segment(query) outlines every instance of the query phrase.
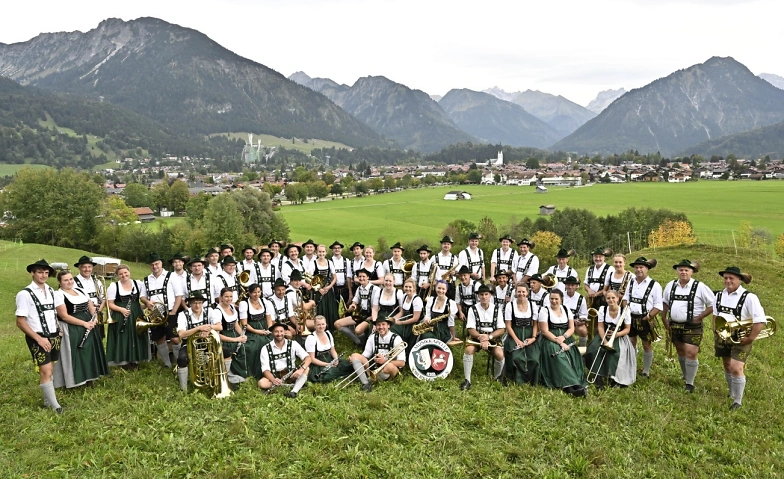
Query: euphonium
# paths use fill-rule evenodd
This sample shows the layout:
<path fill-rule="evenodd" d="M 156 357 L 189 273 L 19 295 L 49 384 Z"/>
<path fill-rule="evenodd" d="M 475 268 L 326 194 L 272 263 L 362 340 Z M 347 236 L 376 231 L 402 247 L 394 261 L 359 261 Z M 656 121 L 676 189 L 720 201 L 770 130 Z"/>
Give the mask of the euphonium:
<path fill-rule="evenodd" d="M 187 352 L 190 360 L 189 377 L 192 384 L 198 389 L 212 389 L 214 398 L 222 398 L 229 397 L 232 393 L 228 383 L 226 370 L 219 336 L 216 331 L 210 331 L 206 337 L 202 337 L 197 333 L 189 337 L 187 343 Z"/>
<path fill-rule="evenodd" d="M 720 315 L 715 318 L 715 331 L 721 341 L 737 344 L 743 339 L 747 337 L 751 334 L 753 323 L 753 319 L 741 319 L 727 315 Z M 766 316 L 766 321 L 764 329 L 758 335 L 754 340 L 764 339 L 773 336 L 776 331 L 776 324 L 775 319 L 770 316 Z"/>
<path fill-rule="evenodd" d="M 143 309 L 143 319 L 139 316 L 136 320 L 136 329 L 138 334 L 140 335 L 144 334 L 146 330 L 150 328 L 162 326 L 166 324 L 168 320 L 168 312 L 163 302 L 154 302 L 152 309 Z"/>
<path fill-rule="evenodd" d="M 433 331 L 436 323 L 441 321 L 449 317 L 449 313 L 446 313 L 431 319 L 429 323 L 421 322 L 413 326 L 412 331 L 414 335 L 420 335 L 429 332 Z"/>

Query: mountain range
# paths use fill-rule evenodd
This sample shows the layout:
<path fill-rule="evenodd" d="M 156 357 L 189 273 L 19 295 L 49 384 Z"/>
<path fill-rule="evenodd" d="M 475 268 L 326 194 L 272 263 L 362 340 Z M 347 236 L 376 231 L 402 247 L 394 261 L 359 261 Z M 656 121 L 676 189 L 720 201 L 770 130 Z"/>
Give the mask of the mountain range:
<path fill-rule="evenodd" d="M 746 67 L 732 58 L 711 57 L 707 62 L 675 72 L 644 87 L 630 91 L 613 102 L 608 108 L 567 137 L 554 144 L 551 148 L 590 154 L 610 154 L 631 149 L 643 152 L 660 152 L 665 155 L 670 155 L 704 141 L 784 121 L 784 92 L 751 73 Z"/>
<path fill-rule="evenodd" d="M 500 99 L 511 102 L 523 107 L 527 112 L 542 120 L 555 129 L 563 137 L 573 132 L 587 121 L 594 117 L 595 113 L 559 95 L 555 95 L 530 89 L 522 92 L 506 92 L 498 87 L 494 87 L 483 91 Z"/>
<path fill-rule="evenodd" d="M 767 73 L 762 73 L 757 75 L 764 80 L 768 81 L 770 83 L 774 86 L 780 89 L 784 89 L 784 78 L 778 75 Z"/>
<path fill-rule="evenodd" d="M 124 107 L 190 134 L 203 134 L 232 131 L 262 132 L 284 137 L 318 138 L 343 142 L 352 146 L 385 145 L 380 135 L 321 95 L 290 81 L 270 68 L 239 56 L 219 45 L 200 32 L 153 18 L 141 18 L 127 22 L 117 19 L 107 19 L 88 32 L 44 33 L 26 42 L 0 46 L 0 74 L 23 84 L 105 100 Z"/>
<path fill-rule="evenodd" d="M 499 99 L 487 93 L 474 91 L 466 89 L 452 89 L 443 98 L 439 100 L 439 104 L 459 127 L 482 141 L 494 144 L 504 144 L 514 146 L 530 146 L 538 148 L 545 148 L 557 141 L 561 136 L 556 130 L 546 123 L 528 112 L 519 105 Z"/>

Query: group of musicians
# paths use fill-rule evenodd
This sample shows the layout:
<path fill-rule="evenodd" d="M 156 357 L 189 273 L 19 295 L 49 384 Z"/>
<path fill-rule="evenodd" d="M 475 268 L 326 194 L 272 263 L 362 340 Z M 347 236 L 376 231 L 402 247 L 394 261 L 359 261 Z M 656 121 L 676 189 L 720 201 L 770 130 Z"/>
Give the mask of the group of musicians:
<path fill-rule="evenodd" d="M 534 243 L 523 238 L 513 250 L 514 239 L 505 234 L 491 256 L 489 282 L 479 234 L 470 234 L 467 248 L 454 255 L 452 237 L 442 237 L 440 251 L 434 255 L 426 244 L 417 249 L 418 263 L 406 263 L 400 242 L 392 246 L 389 260 L 375 261 L 375 249 L 357 242 L 349 246 L 354 258 L 343 257 L 344 245 L 336 241 L 328 249 L 309 240 L 301 245 L 272 241 L 266 248 L 244 247 L 238 262 L 232 244 L 210 249 L 204 257 L 189 258 L 178 253 L 168 260 L 170 270 L 164 269 L 164 259 L 152 252 L 147 261 L 151 272 L 140 281 L 131 279 L 128 266 L 120 264 L 108 289 L 93 273 L 94 262 L 84 255 L 74 265 L 79 274 L 64 270 L 57 273 L 58 291 L 46 284 L 55 271 L 44 259 L 27 266 L 33 282 L 16 296 L 17 326 L 23 331 L 38 372 L 45 406 L 62 413 L 54 388 L 90 385 L 115 365 L 132 370 L 152 357 L 152 343 L 160 361 L 168 368 L 175 362 L 181 389 L 189 388 L 187 339 L 218 334 L 226 375 L 232 388 L 250 378 L 268 392 L 285 385 L 291 398 L 309 381 L 326 382 L 352 375 L 369 392 L 373 381 L 395 378 L 405 365 L 408 354 L 419 340 L 436 338 L 451 346 L 464 345 L 462 391 L 471 388 L 474 355 L 485 350 L 493 364 L 493 377 L 503 383 L 538 384 L 584 398 L 591 375 L 599 386 L 627 387 L 637 380 L 637 340 L 643 342 L 643 377 L 649 377 L 653 361 L 653 342 L 661 338 L 656 324 L 660 312 L 668 340 L 676 350 L 686 392 L 694 392 L 704 319 L 721 313 L 754 321 L 750 333 L 733 343 L 714 333 L 716 357 L 722 358 L 733 410 L 741 407 L 745 385 L 744 364 L 767 319 L 757 296 L 741 286 L 752 278 L 733 265 L 720 272 L 725 288 L 716 294 L 704 283 L 692 278 L 700 266 L 686 259 L 673 266 L 678 276 L 663 287 L 648 275 L 657 262 L 641 257 L 632 262 L 633 273 L 626 271 L 625 255 L 612 255 L 612 266 L 606 263 L 608 251 L 595 249 L 579 294 L 579 274 L 568 264 L 572 252 L 560 250 L 553 265 L 540 274 Z M 361 350 L 344 358 L 336 352 L 333 331 L 340 331 Z M 161 320 L 138 329 L 137 320 L 158 309 Z M 101 311 L 109 314 L 105 348 Z M 463 324 L 462 333 L 456 332 L 456 320 Z"/>

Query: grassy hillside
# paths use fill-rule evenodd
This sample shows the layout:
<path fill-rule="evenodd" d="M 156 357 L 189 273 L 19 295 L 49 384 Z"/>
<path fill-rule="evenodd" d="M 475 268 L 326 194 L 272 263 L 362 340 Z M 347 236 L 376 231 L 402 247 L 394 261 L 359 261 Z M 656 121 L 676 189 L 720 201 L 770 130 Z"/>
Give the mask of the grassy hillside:
<path fill-rule="evenodd" d="M 655 183 L 643 184 L 597 185 L 579 188 L 551 188 L 547 194 L 536 194 L 533 187 L 493 186 L 468 185 L 463 188 L 474 196 L 470 201 L 443 201 L 443 195 L 455 186 L 417 189 L 359 198 L 328 200 L 300 205 L 284 206 L 281 211 L 288 223 L 294 240 L 311 237 L 316 241 L 328 244 L 335 240 L 373 242 L 382 235 L 392 242 L 420 237 L 437 242 L 444 227 L 454 219 L 464 219 L 476 223 L 484 216 L 490 216 L 497 225 L 507 224 L 510 218 L 537 218 L 540 204 L 554 204 L 559 210 L 566 207 L 585 208 L 600 216 L 617 213 L 629 207 L 665 208 L 684 212 L 692 222 L 696 231 L 737 229 L 741 220 L 749 221 L 756 227 L 766 228 L 780 235 L 784 219 L 779 203 L 784 191 L 784 181 L 753 182 L 749 181 L 725 182 L 701 181 L 692 183 L 676 184 Z"/>
<path fill-rule="evenodd" d="M 409 373 L 366 394 L 355 388 L 338 392 L 331 386 L 308 385 L 295 401 L 276 394 L 267 397 L 247 382 L 229 400 L 210 400 L 200 393 L 180 394 L 174 376 L 156 364 L 147 364 L 134 373 L 116 370 L 93 388 L 57 392 L 67 413 L 59 417 L 41 407 L 41 396 L 21 334 L 10 319 L 0 324 L 0 424 L 0 474 L 4 477 L 221 477 L 500 477 L 600 478 L 675 477 L 778 477 L 784 446 L 784 418 L 774 410 L 784 399 L 779 336 L 756 343 L 747 368 L 748 383 L 743 409 L 731 414 L 720 360 L 713 358 L 712 338 L 706 335 L 694 395 L 684 393 L 677 363 L 666 362 L 663 342 L 657 343 L 652 376 L 626 389 L 590 390 L 588 398 L 580 401 L 542 387 L 502 387 L 484 375 L 485 355 L 478 355 L 474 369 L 474 387 L 468 392 L 458 391 L 462 375 L 462 347 L 454 347 L 455 363 L 449 379 L 435 383 L 418 382 Z M 685 257 L 703 262 L 704 270 L 696 276 L 716 289 L 721 282 L 716 272 L 732 262 L 755 274 L 751 290 L 759 294 L 767 314 L 782 318 L 782 272 L 765 264 L 699 248 L 657 250 L 660 267 L 651 271 L 660 282 L 674 278 L 670 265 Z M 80 253 L 31 245 L 0 252 L 0 262 L 21 255 L 20 264 L 40 257 L 73 261 Z M 0 304 L 7 312 L 13 308 L 13 294 L 30 280 L 26 272 L 0 271 Z M 352 350 L 339 338 L 338 351 Z"/>

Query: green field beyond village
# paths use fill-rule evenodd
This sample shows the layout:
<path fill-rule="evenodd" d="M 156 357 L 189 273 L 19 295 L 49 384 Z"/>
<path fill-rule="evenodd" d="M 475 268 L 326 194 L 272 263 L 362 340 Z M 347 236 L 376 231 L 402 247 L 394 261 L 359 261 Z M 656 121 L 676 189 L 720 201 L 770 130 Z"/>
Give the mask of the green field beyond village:
<path fill-rule="evenodd" d="M 501 386 L 486 375 L 486 354 L 476 354 L 471 391 L 461 392 L 463 346 L 452 347 L 454 366 L 448 379 L 432 383 L 417 381 L 409 371 L 365 394 L 357 386 L 339 392 L 330 384 L 308 384 L 294 400 L 277 393 L 266 396 L 249 380 L 229 399 L 211 400 L 202 392 L 181 393 L 174 374 L 154 361 L 133 372 L 114 368 L 92 388 L 58 389 L 58 401 L 67 408 L 62 416 L 43 408 L 40 389 L 24 339 L 14 322 L 14 296 L 31 281 L 24 267 L 40 258 L 72 264 L 85 252 L 41 245 L 0 242 L 0 307 L 7 312 L 0 331 L 0 478 L 300 478 L 663 478 L 781 478 L 784 461 L 784 416 L 778 411 L 784 400 L 781 334 L 756 342 L 745 372 L 748 379 L 742 409 L 731 412 L 721 361 L 714 357 L 713 337 L 705 333 L 694 394 L 685 393 L 677 361 L 667 361 L 664 341 L 654 343 L 655 357 L 650 379 L 639 376 L 631 388 L 598 390 L 590 386 L 587 399 L 579 399 L 542 387 Z M 282 207 L 294 242 L 311 238 L 321 243 L 362 241 L 371 245 L 382 235 L 390 242 L 426 238 L 435 246 L 447 222 L 460 218 L 475 222 L 487 214 L 500 226 L 512 218 L 537 217 L 540 204 L 585 208 L 601 216 L 633 207 L 667 208 L 687 214 L 699 236 L 701 231 L 737 229 L 743 220 L 780 236 L 784 223 L 780 204 L 784 194 L 784 181 L 701 182 L 682 184 L 627 184 L 551 190 L 543 195 L 527 187 L 467 186 L 475 198 L 469 201 L 443 201 L 448 186 Z M 696 245 L 635 251 L 631 255 L 659 259 L 650 276 L 663 284 L 676 277 L 671 266 L 684 258 L 701 261 L 702 269 L 694 276 L 715 290 L 723 286 L 717 272 L 732 264 L 755 276 L 748 289 L 759 295 L 766 314 L 784 321 L 784 273 L 782 265 L 714 246 Z M 336 338 L 338 352 L 354 353 L 354 345 L 338 334 Z M 146 264 L 130 263 L 133 278 L 141 278 L 150 271 Z"/>
<path fill-rule="evenodd" d="M 463 190 L 472 194 L 472 199 L 465 201 L 444 201 L 444 194 L 457 188 L 451 186 L 415 189 L 358 198 L 339 199 L 281 207 L 281 211 L 290 226 L 292 241 L 303 241 L 308 238 L 327 245 L 336 239 L 345 242 L 361 241 L 366 244 L 373 244 L 379 236 L 385 236 L 389 243 L 423 237 L 436 245 L 449 221 L 461 218 L 476 224 L 484 216 L 490 216 L 498 226 L 507 224 L 513 216 L 518 221 L 526 217 L 537 219 L 540 205 L 555 205 L 558 210 L 568 207 L 588 209 L 599 217 L 617 213 L 629 207 L 665 208 L 686 214 L 697 232 L 738 229 L 741 221 L 750 221 L 754 227 L 768 228 L 775 236 L 784 231 L 784 210 L 781 205 L 784 198 L 784 181 L 741 181 L 731 182 L 701 181 L 680 184 L 658 183 L 597 184 L 592 186 L 572 188 L 550 188 L 546 194 L 537 194 L 534 187 L 468 185 Z"/>

